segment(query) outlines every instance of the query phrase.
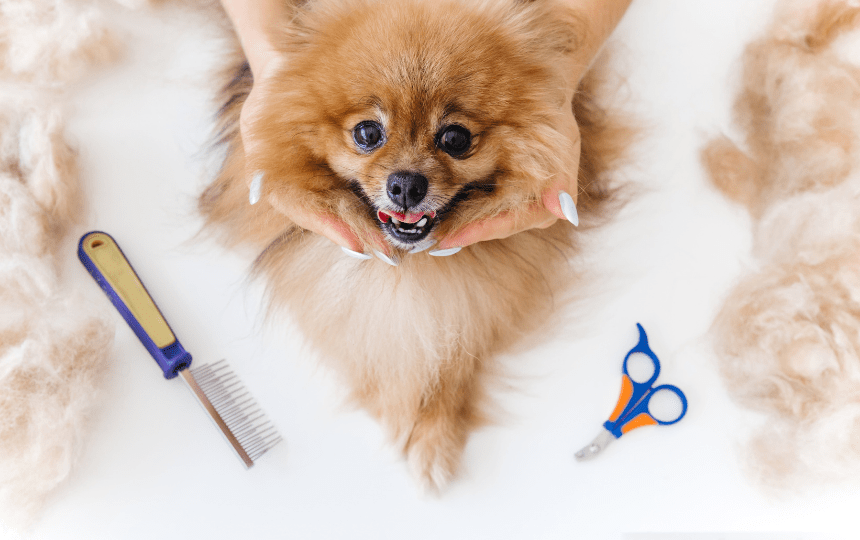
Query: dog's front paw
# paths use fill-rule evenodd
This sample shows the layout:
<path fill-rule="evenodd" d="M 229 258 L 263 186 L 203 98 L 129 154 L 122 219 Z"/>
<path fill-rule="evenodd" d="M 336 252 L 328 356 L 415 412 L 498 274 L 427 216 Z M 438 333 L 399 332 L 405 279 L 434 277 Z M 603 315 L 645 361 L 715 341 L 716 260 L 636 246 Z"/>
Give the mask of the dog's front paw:
<path fill-rule="evenodd" d="M 425 492 L 440 493 L 453 478 L 458 470 L 466 438 L 465 433 L 452 422 L 444 418 L 436 418 L 432 419 L 420 418 L 415 425 L 404 449 L 410 470 Z"/>

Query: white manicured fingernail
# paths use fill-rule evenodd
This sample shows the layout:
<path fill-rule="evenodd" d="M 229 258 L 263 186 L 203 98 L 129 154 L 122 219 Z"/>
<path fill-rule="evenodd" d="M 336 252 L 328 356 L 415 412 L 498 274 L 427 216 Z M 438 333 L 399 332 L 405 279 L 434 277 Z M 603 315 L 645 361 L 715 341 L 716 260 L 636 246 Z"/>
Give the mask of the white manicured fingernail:
<path fill-rule="evenodd" d="M 459 247 L 453 247 L 453 248 L 431 251 L 427 253 L 430 255 L 436 257 L 444 257 L 453 255 L 459 252 L 463 248 Z"/>
<path fill-rule="evenodd" d="M 366 260 L 373 259 L 371 255 L 364 253 L 357 252 L 341 246 L 342 251 L 348 256 L 357 259 L 362 260 Z"/>
<path fill-rule="evenodd" d="M 437 243 L 435 240 L 433 240 L 427 243 L 421 243 L 411 249 L 408 253 L 413 254 L 419 253 L 424 251 L 428 249 Z"/>
<path fill-rule="evenodd" d="M 559 191 L 559 202 L 563 213 L 567 220 L 575 226 L 579 226 L 579 218 L 576 206 L 571 195 L 563 191 Z"/>
<path fill-rule="evenodd" d="M 374 250 L 374 254 L 381 260 L 386 263 L 392 266 L 398 266 L 398 262 L 397 261 L 378 251 Z"/>
<path fill-rule="evenodd" d="M 249 201 L 251 205 L 255 204 L 260 200 L 261 196 L 262 187 L 263 179 L 263 172 L 256 172 L 253 177 L 249 187 Z"/>

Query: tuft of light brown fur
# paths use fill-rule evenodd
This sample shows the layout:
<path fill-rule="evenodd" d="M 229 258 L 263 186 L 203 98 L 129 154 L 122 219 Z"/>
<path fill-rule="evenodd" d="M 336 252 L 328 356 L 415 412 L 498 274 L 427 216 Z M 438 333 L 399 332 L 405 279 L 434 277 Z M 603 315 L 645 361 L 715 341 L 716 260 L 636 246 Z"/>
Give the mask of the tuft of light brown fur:
<path fill-rule="evenodd" d="M 10 526 L 27 525 L 35 516 L 45 498 L 66 479 L 83 448 L 88 418 L 95 406 L 101 375 L 106 368 L 112 339 L 111 325 L 80 307 L 84 303 L 62 287 L 55 258 L 69 228 L 81 214 L 81 200 L 76 155 L 64 137 L 63 88 L 93 67 L 116 57 L 118 43 L 107 28 L 100 10 L 90 2 L 66 0 L 9 0 L 0 3 L 0 91 L 5 95 L 0 110 L 0 517 Z"/>
<path fill-rule="evenodd" d="M 266 148 L 247 164 L 238 130 L 238 114 L 253 81 L 245 63 L 233 68 L 224 92 L 219 136 L 228 153 L 221 173 L 199 198 L 200 210 L 228 244 L 259 250 L 255 271 L 266 278 L 273 309 L 286 311 L 349 389 L 352 399 L 380 420 L 395 443 L 401 447 L 418 481 L 431 488 L 443 488 L 456 474 L 469 433 L 488 420 L 488 386 L 497 369 L 492 359 L 525 335 L 547 326 L 579 274 L 570 259 L 577 251 L 576 235 L 601 220 L 610 191 L 606 171 L 617 159 L 630 132 L 596 104 L 597 77 L 585 77 L 573 108 L 583 136 L 580 169 L 574 170 L 571 143 L 558 131 L 564 74 L 557 68 L 578 41 L 578 17 L 553 1 L 517 2 L 399 0 L 387 3 L 362 0 L 315 0 L 299 6 L 283 40 L 288 69 L 267 90 L 270 101 L 267 114 L 253 129 Z M 429 169 L 428 177 L 442 193 L 451 194 L 472 182 L 483 183 L 442 222 L 437 236 L 469 222 L 535 201 L 552 179 L 561 174 L 579 175 L 579 211 L 583 224 L 578 231 L 566 223 L 468 247 L 455 256 L 444 258 L 403 254 L 399 267 L 346 258 L 337 246 L 292 224 L 278 209 L 278 201 L 295 200 L 312 209 L 334 211 L 362 235 L 378 226 L 373 213 L 345 178 L 351 170 L 364 192 L 372 192 L 403 156 L 412 156 Z M 343 131 L 369 92 L 397 113 L 400 122 L 421 132 L 425 116 L 453 101 L 471 115 L 485 137 L 475 155 L 460 162 L 434 156 L 433 151 L 395 132 L 386 144 L 391 151 L 362 162 L 343 147 Z M 248 169 L 267 171 L 263 200 L 251 207 L 248 202 Z"/>
<path fill-rule="evenodd" d="M 102 64 L 116 58 L 119 41 L 108 29 L 103 14 L 93 4 L 64 0 L 8 0 L 0 3 L 0 74 L 37 85 L 44 88 L 55 88 L 78 78 L 94 65 Z"/>
<path fill-rule="evenodd" d="M 106 322 L 80 308 L 83 302 L 62 289 L 53 258 L 62 235 L 78 211 L 78 186 L 73 154 L 62 136 L 62 123 L 55 110 L 30 106 L 0 111 L 0 516 L 20 525 L 32 518 L 47 494 L 62 482 L 82 450 L 87 417 L 91 413 L 112 340 L 112 331 Z"/>
<path fill-rule="evenodd" d="M 63 118 L 57 107 L 47 103 L 30 102 L 0 112 L 0 171 L 17 179 L 26 189 L 33 201 L 41 209 L 40 218 L 31 225 L 20 223 L 21 227 L 31 227 L 31 233 L 46 227 L 47 235 L 42 239 L 49 244 L 31 248 L 33 252 L 56 248 L 56 243 L 64 236 L 67 227 L 77 219 L 81 204 L 78 182 L 76 154 L 65 141 Z M 27 233 L 23 230 L 17 233 L 7 234 L 7 241 L 21 241 Z"/>
<path fill-rule="evenodd" d="M 26 522 L 33 517 L 47 495 L 66 479 L 83 450 L 87 426 L 107 363 L 113 329 L 103 319 L 83 314 L 79 306 L 82 300 L 71 301 L 66 294 L 57 292 L 35 305 L 30 305 L 25 316 L 8 325 L 0 327 L 0 469 L 0 514 L 17 524 Z"/>
<path fill-rule="evenodd" d="M 760 478 L 770 485 L 788 486 L 801 479 L 841 479 L 860 476 L 860 143 L 860 68 L 842 57 L 834 43 L 860 23 L 860 7 L 845 2 L 785 3 L 769 35 L 750 45 L 745 53 L 742 90 L 736 103 L 735 117 L 745 133 L 744 149 L 722 136 L 704 149 L 703 158 L 715 182 L 729 197 L 747 206 L 755 219 L 755 250 L 761 269 L 745 277 L 725 302 L 713 328 L 722 374 L 732 395 L 743 405 L 766 413 L 766 424 L 751 443 L 751 465 Z"/>

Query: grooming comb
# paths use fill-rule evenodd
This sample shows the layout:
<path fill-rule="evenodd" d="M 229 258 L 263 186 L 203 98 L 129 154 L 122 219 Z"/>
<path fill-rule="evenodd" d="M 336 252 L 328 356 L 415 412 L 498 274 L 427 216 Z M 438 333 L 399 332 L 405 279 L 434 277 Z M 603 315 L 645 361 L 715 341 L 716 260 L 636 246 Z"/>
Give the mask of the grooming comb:
<path fill-rule="evenodd" d="M 94 231 L 86 234 L 80 240 L 78 254 L 82 263 L 107 295 L 161 369 L 166 379 L 182 378 L 247 468 L 251 467 L 257 459 L 282 439 L 224 360 L 191 369 L 192 358 L 179 341 L 114 239 L 104 232 Z"/>

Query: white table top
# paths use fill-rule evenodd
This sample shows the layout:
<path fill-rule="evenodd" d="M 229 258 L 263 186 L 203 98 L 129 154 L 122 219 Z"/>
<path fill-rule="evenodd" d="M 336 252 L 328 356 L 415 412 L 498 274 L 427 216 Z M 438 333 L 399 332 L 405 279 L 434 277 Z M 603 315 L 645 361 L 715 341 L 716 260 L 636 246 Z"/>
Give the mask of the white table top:
<path fill-rule="evenodd" d="M 519 376 L 512 391 L 496 395 L 508 416 L 501 424 L 474 433 L 466 449 L 462 476 L 440 497 L 422 495 L 374 420 L 341 404 L 343 393 L 328 372 L 317 367 L 297 330 L 287 322 L 265 323 L 262 312 L 262 286 L 245 279 L 251 258 L 191 238 L 201 225 L 193 206 L 213 161 L 204 151 L 213 111 L 210 70 L 222 57 L 216 31 L 174 7 L 157 14 L 115 14 L 130 47 L 124 63 L 100 73 L 76 89 L 69 132 L 79 148 L 90 208 L 86 222 L 70 237 L 65 279 L 114 313 L 73 255 L 76 238 L 91 228 L 107 231 L 118 240 L 181 340 L 200 363 L 226 357 L 286 439 L 246 472 L 178 379 L 167 383 L 126 325 L 118 317 L 114 358 L 83 458 L 70 479 L 50 501 L 34 530 L 35 538 L 99 540 L 229 538 L 454 538 L 458 539 L 667 538 L 647 532 L 687 532 L 670 538 L 795 539 L 850 537 L 860 499 L 856 486 L 828 486 L 775 495 L 760 489 L 743 470 L 744 442 L 762 419 L 729 401 L 707 338 L 708 328 L 731 284 L 751 262 L 749 217 L 709 186 L 697 153 L 710 134 L 731 132 L 730 109 L 744 45 L 767 25 L 773 0 L 636 0 L 617 32 L 617 65 L 626 74 L 625 99 L 646 129 L 625 174 L 641 188 L 639 196 L 598 237 L 589 263 L 605 277 L 570 314 L 572 319 L 549 341 L 501 360 Z M 596 436 L 618 395 L 621 358 L 636 342 L 636 321 L 644 325 L 663 366 L 660 380 L 683 388 L 691 404 L 686 418 L 674 427 L 641 429 L 614 443 L 600 459 L 578 464 L 572 454 Z"/>

